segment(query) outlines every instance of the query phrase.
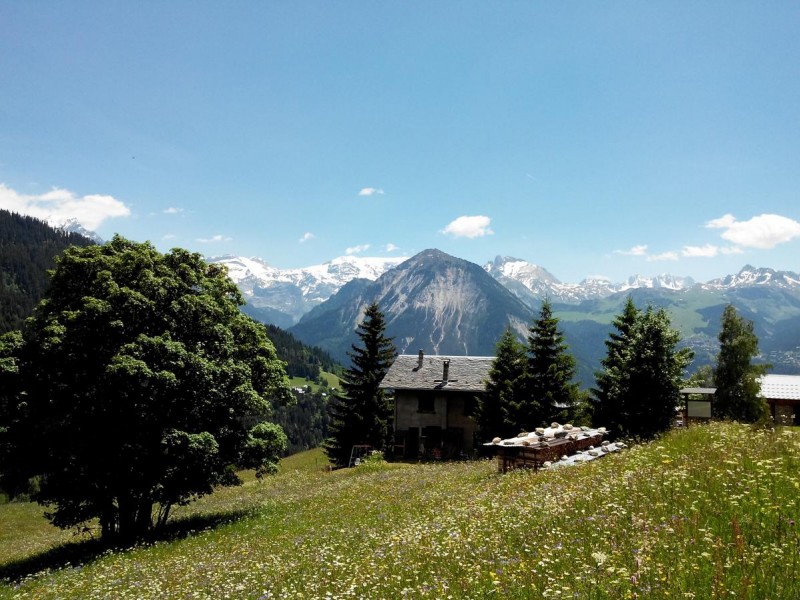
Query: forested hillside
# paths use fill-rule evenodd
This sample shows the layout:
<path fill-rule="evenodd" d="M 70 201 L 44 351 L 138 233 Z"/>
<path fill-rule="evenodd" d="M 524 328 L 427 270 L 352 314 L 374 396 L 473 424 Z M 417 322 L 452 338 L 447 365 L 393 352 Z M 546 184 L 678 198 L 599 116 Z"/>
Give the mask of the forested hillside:
<path fill-rule="evenodd" d="M 48 282 L 47 270 L 54 268 L 54 258 L 71 245 L 85 246 L 94 243 L 84 236 L 55 229 L 44 222 L 31 217 L 23 216 L 0 209 L 0 333 L 21 328 L 23 321 L 30 315 L 46 289 Z"/>
<path fill-rule="evenodd" d="M 339 375 L 343 368 L 325 351 L 317 347 L 308 346 L 299 341 L 290 333 L 274 325 L 266 325 L 268 336 L 275 346 L 279 357 L 287 363 L 286 371 L 289 377 L 302 377 L 316 381 L 319 377 L 321 370 Z"/>

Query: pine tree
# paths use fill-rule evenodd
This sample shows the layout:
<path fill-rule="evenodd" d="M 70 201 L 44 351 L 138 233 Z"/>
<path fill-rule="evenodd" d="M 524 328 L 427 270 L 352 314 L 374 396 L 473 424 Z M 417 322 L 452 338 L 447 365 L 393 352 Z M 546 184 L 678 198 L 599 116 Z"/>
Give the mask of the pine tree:
<path fill-rule="evenodd" d="M 625 367 L 625 358 L 629 351 L 633 330 L 642 313 L 634 305 L 632 298 L 628 296 L 622 313 L 613 320 L 612 324 L 616 331 L 609 334 L 609 338 L 605 343 L 607 350 L 606 356 L 601 362 L 603 370 L 596 373 L 596 386 L 592 391 L 593 395 L 592 404 L 592 420 L 594 424 L 607 427 L 610 431 L 619 433 L 623 408 L 629 401 L 625 396 L 629 386 L 624 385 Z"/>
<path fill-rule="evenodd" d="M 758 353 L 758 340 L 752 322 L 741 317 L 732 305 L 727 305 L 723 312 L 719 337 L 720 347 L 714 372 L 714 381 L 717 389 L 715 399 L 712 405 L 715 417 L 735 419 L 753 423 L 766 414 L 766 405 L 759 396 L 760 388 L 758 378 L 767 371 L 767 365 L 754 365 L 750 362 Z"/>
<path fill-rule="evenodd" d="M 528 359 L 525 380 L 525 394 L 518 404 L 518 424 L 528 428 L 567 418 L 577 407 L 580 398 L 579 385 L 573 381 L 576 364 L 575 359 L 570 355 L 562 333 L 558 327 L 558 319 L 553 316 L 550 300 L 544 300 L 539 316 L 529 329 L 528 344 Z"/>
<path fill-rule="evenodd" d="M 606 342 L 607 356 L 602 362 L 603 370 L 597 374 L 593 403 L 593 419 L 595 424 L 608 427 L 614 435 L 649 438 L 669 428 L 681 399 L 679 391 L 682 383 L 684 370 L 691 360 L 692 352 L 687 349 L 678 349 L 679 333 L 672 329 L 669 317 L 663 309 L 654 310 L 651 306 L 644 312 L 637 309 L 629 296 L 621 314 L 612 322 L 617 332 L 612 332 Z"/>
<path fill-rule="evenodd" d="M 671 328 L 671 322 L 665 310 L 649 307 L 637 320 L 632 331 L 631 342 L 625 357 L 623 382 L 624 388 L 620 428 L 622 434 L 642 438 L 650 438 L 670 428 L 675 416 L 675 408 L 681 404 L 680 390 L 684 379 L 685 368 L 690 364 L 693 352 L 687 348 L 678 349 L 677 345 L 680 340 L 679 332 Z"/>
<path fill-rule="evenodd" d="M 521 396 L 520 388 L 525 371 L 526 355 L 524 346 L 516 339 L 512 330 L 507 328 L 496 345 L 496 355 L 489 372 L 485 395 L 478 399 L 475 418 L 478 424 L 480 434 L 484 441 L 497 437 L 506 438 L 517 434 L 520 427 L 516 420 L 516 406 Z"/>
<path fill-rule="evenodd" d="M 385 319 L 376 302 L 365 308 L 364 318 L 356 332 L 361 345 L 352 345 L 352 350 L 349 354 L 352 364 L 342 379 L 343 396 L 332 399 L 329 406 L 331 420 L 329 428 L 331 436 L 324 447 L 329 457 L 337 466 L 348 466 L 352 446 L 359 444 L 365 444 L 383 452 L 391 447 L 392 425 L 392 406 L 384 391 L 379 386 L 396 355 L 396 350 L 391 338 L 385 336 Z"/>

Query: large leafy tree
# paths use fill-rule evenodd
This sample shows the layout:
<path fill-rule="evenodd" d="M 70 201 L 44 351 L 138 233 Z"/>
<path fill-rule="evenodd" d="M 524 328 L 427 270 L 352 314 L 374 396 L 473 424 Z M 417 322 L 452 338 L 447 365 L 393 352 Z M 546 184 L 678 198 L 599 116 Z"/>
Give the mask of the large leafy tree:
<path fill-rule="evenodd" d="M 575 373 L 576 361 L 568 351 L 568 347 L 558 326 L 558 319 L 553 315 L 551 303 L 546 298 L 542 304 L 539 315 L 529 330 L 527 351 L 528 357 L 525 379 L 524 393 L 518 404 L 517 421 L 521 427 L 532 428 L 553 420 L 570 419 L 578 407 L 581 397 L 578 384 L 573 381 Z"/>
<path fill-rule="evenodd" d="M 477 399 L 475 418 L 481 435 L 486 441 L 496 436 L 505 438 L 518 434 L 520 426 L 517 420 L 518 405 L 522 397 L 521 386 L 523 382 L 527 359 L 524 345 L 519 342 L 511 329 L 507 327 L 496 346 L 496 353 L 489 372 L 485 394 Z"/>
<path fill-rule="evenodd" d="M 672 326 L 666 310 L 649 307 L 643 312 L 636 309 L 629 298 L 622 313 L 614 322 L 617 332 L 609 339 L 607 356 L 603 363 L 604 370 L 598 373 L 598 383 L 594 399 L 594 417 L 609 419 L 604 423 L 596 423 L 612 427 L 615 435 L 650 438 L 668 429 L 675 415 L 675 409 L 681 402 L 680 390 L 684 377 L 684 372 L 693 355 L 690 349 L 678 348 L 680 335 Z"/>
<path fill-rule="evenodd" d="M 624 407 L 628 402 L 627 395 L 629 391 L 628 387 L 625 383 L 626 369 L 625 363 L 632 340 L 633 330 L 641 314 L 634 304 L 632 299 L 629 295 L 622 312 L 612 322 L 613 329 L 605 343 L 607 351 L 605 358 L 601 362 L 602 370 L 596 373 L 596 387 L 592 389 L 593 396 L 591 401 L 592 419 L 594 423 L 608 428 L 612 431 L 619 431 Z"/>
<path fill-rule="evenodd" d="M 330 437 L 325 446 L 328 456 L 338 466 L 347 466 L 353 445 L 365 444 L 382 451 L 389 449 L 392 443 L 392 404 L 380 384 L 396 356 L 396 350 L 391 338 L 385 336 L 385 319 L 376 302 L 366 306 L 363 320 L 357 327 L 356 334 L 361 343 L 353 344 L 349 353 L 351 365 L 342 379 L 343 396 L 332 399 L 329 406 L 331 420 L 329 426 Z"/>
<path fill-rule="evenodd" d="M 272 469 L 287 440 L 281 429 L 267 422 L 272 400 L 290 397 L 286 375 L 264 328 L 240 312 L 241 295 L 222 267 L 206 264 L 200 255 L 177 249 L 163 255 L 148 243 L 134 243 L 118 236 L 106 245 L 69 249 L 58 261 L 47 293 L 28 322 L 15 358 L 20 393 L 6 410 L 8 460 L 2 465 L 9 487 L 34 475 L 40 479 L 36 500 L 51 507 L 50 518 L 57 526 L 68 527 L 98 518 L 104 536 L 139 537 L 168 518 L 170 508 L 211 492 L 214 486 L 239 483 L 234 467 L 252 467 L 262 472 Z"/>
<path fill-rule="evenodd" d="M 758 355 L 758 340 L 754 330 L 753 322 L 742 318 L 731 304 L 723 310 L 719 337 L 720 347 L 714 371 L 714 382 L 717 389 L 713 407 L 715 416 L 751 422 L 756 421 L 766 413 L 766 405 L 759 395 L 760 389 L 758 378 L 766 372 L 767 365 L 752 365 L 752 359 Z"/>

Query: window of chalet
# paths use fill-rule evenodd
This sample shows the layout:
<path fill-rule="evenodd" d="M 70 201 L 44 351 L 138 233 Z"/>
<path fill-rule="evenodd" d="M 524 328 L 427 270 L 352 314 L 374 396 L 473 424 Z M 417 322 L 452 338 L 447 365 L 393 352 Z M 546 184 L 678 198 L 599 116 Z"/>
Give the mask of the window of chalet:
<path fill-rule="evenodd" d="M 418 396 L 418 408 L 417 412 L 422 413 L 435 413 L 434 402 L 434 396 Z"/>
<path fill-rule="evenodd" d="M 477 405 L 477 399 L 471 396 L 464 399 L 463 408 L 463 415 L 469 417 L 475 416 Z"/>

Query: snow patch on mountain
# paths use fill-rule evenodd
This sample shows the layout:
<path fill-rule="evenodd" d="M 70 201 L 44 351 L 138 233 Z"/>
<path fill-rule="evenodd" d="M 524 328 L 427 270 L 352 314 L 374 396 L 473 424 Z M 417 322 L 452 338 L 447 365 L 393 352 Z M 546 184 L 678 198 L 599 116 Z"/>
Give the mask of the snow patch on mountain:
<path fill-rule="evenodd" d="M 663 274 L 649 278 L 638 275 L 630 277 L 625 283 L 616 286 L 617 291 L 625 291 L 629 289 L 637 289 L 641 288 L 656 289 L 666 289 L 676 291 L 681 291 L 692 287 L 695 283 L 691 277 L 681 277 L 668 274 Z"/>
<path fill-rule="evenodd" d="M 404 261 L 407 257 L 369 257 L 343 256 L 321 264 L 302 268 L 284 269 L 273 267 L 261 259 L 232 256 L 208 258 L 211 263 L 226 265 L 230 277 L 239 287 L 247 302 L 257 308 L 277 310 L 289 316 L 294 323 L 304 314 L 336 293 L 345 283 L 358 278 L 375 280 L 383 273 Z"/>
<path fill-rule="evenodd" d="M 79 234 L 89 239 L 98 244 L 103 244 L 104 240 L 96 233 L 85 228 L 76 218 L 72 217 L 72 218 L 57 220 L 51 219 L 47 219 L 48 224 L 57 229 L 60 229 L 66 232 Z"/>
<path fill-rule="evenodd" d="M 750 265 L 746 265 L 736 274 L 713 280 L 701 285 L 702 289 L 713 290 L 725 290 L 733 288 L 767 286 L 788 289 L 800 287 L 800 275 L 787 271 L 779 271 L 769 268 L 756 268 Z"/>
<path fill-rule="evenodd" d="M 542 267 L 517 258 L 499 256 L 485 265 L 484 269 L 499 281 L 505 285 L 521 299 L 529 304 L 547 297 L 556 302 L 567 303 L 579 303 L 586 300 L 608 297 L 616 293 L 640 288 L 663 289 L 678 291 L 688 289 L 694 285 L 694 281 L 688 277 L 681 277 L 665 274 L 650 278 L 635 275 L 622 283 L 613 283 L 607 279 L 598 277 L 585 279 L 579 283 L 563 283 Z"/>

